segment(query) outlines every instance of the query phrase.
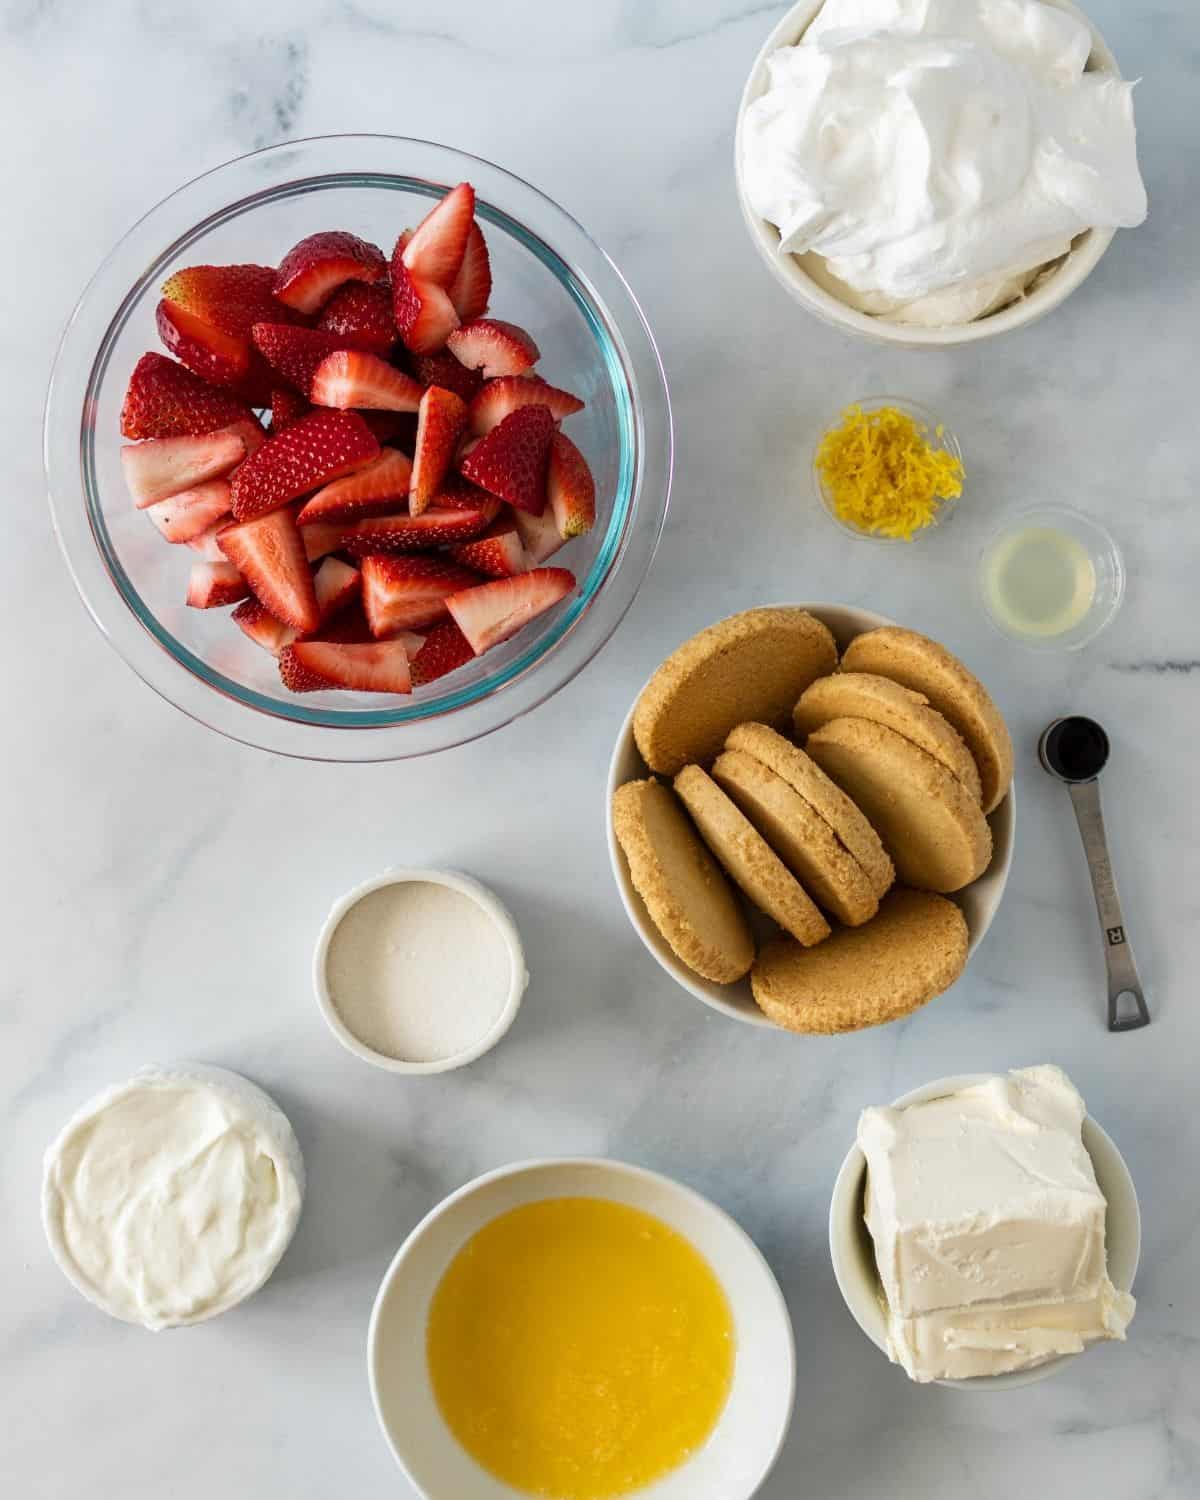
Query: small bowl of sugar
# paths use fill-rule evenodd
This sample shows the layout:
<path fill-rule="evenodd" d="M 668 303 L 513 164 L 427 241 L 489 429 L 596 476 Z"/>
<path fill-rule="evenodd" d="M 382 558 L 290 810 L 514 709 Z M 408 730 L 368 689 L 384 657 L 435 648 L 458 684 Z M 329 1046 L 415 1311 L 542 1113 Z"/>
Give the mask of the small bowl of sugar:
<path fill-rule="evenodd" d="M 514 920 L 495 894 L 471 877 L 453 871 L 407 868 L 387 871 L 351 891 L 335 904 L 321 931 L 314 958 L 314 984 L 320 1010 L 336 1039 L 355 1056 L 385 1070 L 407 1074 L 433 1074 L 465 1066 L 495 1045 L 508 1032 L 529 981 L 521 942 Z"/>

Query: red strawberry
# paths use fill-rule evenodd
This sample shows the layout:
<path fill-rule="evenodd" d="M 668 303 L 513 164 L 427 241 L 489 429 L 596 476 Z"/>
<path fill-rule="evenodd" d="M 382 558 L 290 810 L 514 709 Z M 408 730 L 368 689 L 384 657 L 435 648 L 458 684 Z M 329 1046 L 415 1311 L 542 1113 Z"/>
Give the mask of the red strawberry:
<path fill-rule="evenodd" d="M 460 320 L 464 323 L 481 317 L 486 313 L 491 292 L 492 280 L 489 255 L 484 237 L 477 223 L 473 222 L 459 271 L 449 289 L 451 301 Z"/>
<path fill-rule="evenodd" d="M 437 385 L 452 391 L 468 404 L 482 387 L 483 378 L 478 371 L 468 370 L 448 351 L 442 350 L 431 354 L 411 354 L 411 362 L 414 375 L 423 385 Z"/>
<path fill-rule="evenodd" d="M 445 342 L 451 353 L 468 368 L 481 370 L 485 379 L 523 373 L 534 365 L 540 356 L 540 351 L 531 336 L 515 324 L 499 320 L 478 318 L 449 332 Z"/>
<path fill-rule="evenodd" d="M 487 381 L 471 402 L 469 413 L 469 430 L 475 435 L 484 435 L 513 411 L 528 405 L 545 405 L 556 422 L 582 409 L 585 403 L 567 391 L 553 387 L 536 375 L 500 377 Z"/>
<path fill-rule="evenodd" d="M 379 443 L 391 443 L 410 451 L 415 441 L 417 420 L 416 411 L 400 412 L 368 409 L 358 412 Z"/>
<path fill-rule="evenodd" d="M 544 568 L 483 584 L 450 596 L 446 602 L 446 607 L 477 655 L 514 635 L 534 618 L 558 602 L 576 587 L 576 579 L 569 570 L 558 568 Z"/>
<path fill-rule="evenodd" d="M 489 577 L 507 577 L 526 571 L 528 565 L 520 535 L 512 518 L 501 516 L 475 540 L 451 546 L 450 553 L 455 561 Z"/>
<path fill-rule="evenodd" d="M 238 568 L 227 561 L 215 562 L 197 561 L 191 567 L 186 603 L 189 607 L 203 609 L 223 607 L 245 599 L 250 591 Z"/>
<path fill-rule="evenodd" d="M 317 691 L 335 688 L 384 693 L 411 693 L 411 678 L 407 651 L 402 641 L 391 641 L 374 644 L 345 644 L 320 641 L 297 642 L 285 648 L 280 657 L 281 680 L 293 692 Z"/>
<path fill-rule="evenodd" d="M 130 380 L 121 413 L 120 428 L 123 437 L 137 439 L 202 434 L 244 420 L 253 420 L 250 408 L 229 391 L 215 388 L 180 364 L 154 352 L 146 352 L 137 363 Z"/>
<path fill-rule="evenodd" d="M 147 507 L 146 513 L 169 543 L 190 543 L 214 527 L 229 514 L 231 506 L 230 483 L 224 479 L 215 479 L 170 496 Z"/>
<path fill-rule="evenodd" d="M 423 389 L 418 382 L 378 356 L 359 350 L 344 350 L 328 355 L 319 365 L 313 376 L 310 394 L 315 404 L 342 409 L 355 407 L 400 412 L 417 411 Z"/>
<path fill-rule="evenodd" d="M 359 570 L 339 559 L 332 557 L 326 557 L 314 574 L 314 588 L 322 625 L 354 600 L 360 597 L 361 587 L 361 575 Z"/>
<path fill-rule="evenodd" d="M 254 642 L 273 655 L 278 656 L 281 650 L 295 639 L 297 633 L 294 628 L 278 620 L 254 598 L 246 598 L 233 612 L 231 619 Z"/>
<path fill-rule="evenodd" d="M 478 582 L 477 574 L 443 558 L 419 556 L 415 557 L 372 554 L 362 558 L 363 603 L 372 632 L 377 639 L 393 636 L 398 630 L 429 625 L 446 615 L 445 598 Z"/>
<path fill-rule="evenodd" d="M 324 622 L 312 638 L 328 642 L 336 642 L 344 644 L 369 644 L 374 640 L 360 598 L 340 610 L 332 619 Z M 402 634 L 396 639 L 405 639 L 406 646 L 412 643 Z M 414 636 L 411 640 L 420 640 Z"/>
<path fill-rule="evenodd" d="M 512 513 L 530 567 L 539 567 L 564 545 L 552 512 L 548 507 L 539 517 L 518 510 Z"/>
<path fill-rule="evenodd" d="M 311 563 L 339 549 L 346 528 L 343 523 L 318 523 L 305 525 L 301 530 L 301 536 L 307 559 Z"/>
<path fill-rule="evenodd" d="M 321 621 L 312 576 L 302 540 L 291 513 L 286 510 L 277 510 L 226 529 L 218 537 L 218 544 L 228 560 L 238 569 L 259 601 L 278 619 L 302 631 L 315 630 Z"/>
<path fill-rule="evenodd" d="M 393 254 L 392 263 L 393 311 L 396 327 L 405 346 L 414 353 L 425 354 L 436 352 L 445 346 L 449 334 L 458 327 L 458 317 L 446 291 L 435 284 L 412 276 L 402 261 L 403 235 Z"/>
<path fill-rule="evenodd" d="M 474 659 L 472 647 L 453 620 L 447 619 L 434 625 L 426 636 L 423 644 L 413 656 L 411 662 L 412 679 L 415 686 L 424 685 L 441 677 Z"/>
<path fill-rule="evenodd" d="M 427 388 L 420 399 L 409 505 L 410 513 L 418 516 L 433 502 L 450 468 L 467 420 L 467 407 L 460 397 L 450 391 L 434 385 Z"/>
<path fill-rule="evenodd" d="M 521 510 L 540 515 L 546 504 L 546 474 L 554 421 L 547 407 L 535 405 L 518 408 L 507 416 L 460 459 L 459 469 L 467 478 Z"/>
<path fill-rule="evenodd" d="M 229 518 L 225 516 L 208 529 L 189 539 L 186 545 L 196 553 L 201 560 L 212 562 L 224 561 L 224 557 L 217 542 L 218 535 L 229 522 Z"/>
<path fill-rule="evenodd" d="M 565 434 L 556 431 L 552 437 L 547 477 L 547 492 L 548 504 L 560 535 L 567 540 L 590 531 L 596 520 L 595 483 L 588 464 L 576 446 Z"/>
<path fill-rule="evenodd" d="M 251 333 L 254 344 L 274 371 L 305 396 L 309 396 L 315 372 L 329 354 L 346 348 L 345 341 L 335 334 L 277 323 L 259 323 L 253 326 Z"/>
<path fill-rule="evenodd" d="M 356 348 L 387 357 L 398 340 L 392 309 L 392 293 L 389 281 L 381 281 L 373 284 L 350 282 L 341 287 L 333 296 L 322 312 L 316 328 L 340 337 L 343 346 Z"/>
<path fill-rule="evenodd" d="M 142 509 L 158 501 L 230 472 L 247 457 L 247 441 L 240 427 L 232 427 L 201 435 L 157 438 L 121 447 L 121 461 L 125 480 L 137 508 Z"/>
<path fill-rule="evenodd" d="M 271 268 L 254 265 L 196 266 L 178 271 L 164 283 L 156 315 L 160 336 L 167 348 L 196 373 L 218 385 L 235 387 L 253 406 L 265 405 L 270 397 L 264 369 L 250 342 L 250 330 L 255 322 L 296 322 L 299 316 L 274 298 L 271 291 L 275 273 Z"/>
<path fill-rule="evenodd" d="M 234 515 L 239 521 L 262 515 L 326 483 L 365 466 L 379 455 L 379 445 L 359 417 L 355 413 L 319 410 L 309 414 L 277 436 L 272 437 L 239 468 L 232 481 Z"/>
<path fill-rule="evenodd" d="M 312 407 L 305 397 L 286 387 L 280 387 L 271 391 L 271 435 L 277 435 L 309 413 Z"/>
<path fill-rule="evenodd" d="M 274 278 L 273 289 L 276 297 L 287 306 L 307 315 L 315 314 L 335 290 L 348 281 L 377 282 L 386 275 L 387 266 L 383 254 L 377 247 L 345 231 L 328 231 L 314 234 L 304 238 L 285 255 Z"/>
<path fill-rule="evenodd" d="M 341 546 L 357 557 L 372 553 L 423 551 L 431 547 L 469 540 L 484 531 L 495 518 L 499 508 L 498 503 L 489 498 L 478 507 L 467 507 L 436 505 L 417 517 L 406 514 L 366 518 L 343 529 Z"/>
<path fill-rule="evenodd" d="M 365 515 L 393 512 L 408 493 L 413 466 L 406 455 L 395 449 L 384 449 L 378 458 L 355 473 L 334 481 L 320 490 L 302 507 L 297 518 L 300 526 L 306 530 L 312 523 L 353 520 Z"/>
<path fill-rule="evenodd" d="M 408 237 L 402 252 L 404 265 L 413 277 L 447 288 L 452 285 L 461 267 L 473 222 L 475 195 L 470 183 L 459 184 L 444 196 Z"/>

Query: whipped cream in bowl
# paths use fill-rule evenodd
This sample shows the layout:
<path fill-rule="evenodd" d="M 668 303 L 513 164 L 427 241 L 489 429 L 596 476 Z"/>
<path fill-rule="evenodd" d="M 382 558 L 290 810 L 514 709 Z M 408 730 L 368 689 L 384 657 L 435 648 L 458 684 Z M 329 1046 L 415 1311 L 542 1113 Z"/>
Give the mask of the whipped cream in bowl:
<path fill-rule="evenodd" d="M 966 342 L 1030 322 L 1063 300 L 1096 265 L 1118 227 L 1132 227 L 1146 216 L 1146 198 L 1137 163 L 1131 92 L 1099 34 L 1067 0 L 805 0 L 779 23 L 759 55 L 742 99 L 736 145 L 739 197 L 751 235 L 771 269 L 795 297 L 826 320 L 874 339 L 914 346 Z"/>

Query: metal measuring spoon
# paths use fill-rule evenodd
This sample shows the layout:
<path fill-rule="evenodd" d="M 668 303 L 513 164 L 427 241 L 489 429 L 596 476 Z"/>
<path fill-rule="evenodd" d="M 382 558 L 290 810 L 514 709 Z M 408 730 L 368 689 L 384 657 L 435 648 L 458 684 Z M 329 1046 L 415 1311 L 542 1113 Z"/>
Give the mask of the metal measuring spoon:
<path fill-rule="evenodd" d="M 1067 784 L 1087 859 L 1100 923 L 1105 935 L 1105 953 L 1108 982 L 1108 1030 L 1115 1032 L 1137 1029 L 1150 1023 L 1150 1016 L 1124 922 L 1107 845 L 1100 797 L 1099 774 L 1107 762 L 1111 745 L 1101 725 L 1081 715 L 1056 719 L 1048 726 L 1039 739 L 1038 752 L 1043 769 Z"/>

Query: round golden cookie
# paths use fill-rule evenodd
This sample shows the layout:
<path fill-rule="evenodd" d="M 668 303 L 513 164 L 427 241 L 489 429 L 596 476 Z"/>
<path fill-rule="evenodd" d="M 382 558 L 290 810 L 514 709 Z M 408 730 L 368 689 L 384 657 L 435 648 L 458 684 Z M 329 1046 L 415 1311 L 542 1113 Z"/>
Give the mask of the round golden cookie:
<path fill-rule="evenodd" d="M 898 732 L 934 757 L 961 781 L 976 801 L 982 801 L 980 776 L 975 761 L 961 736 L 924 696 L 880 675 L 860 672 L 842 672 L 820 679 L 807 688 L 794 708 L 793 721 L 797 736 L 802 739 L 834 718 L 857 717 L 872 720 Z"/>
<path fill-rule="evenodd" d="M 674 786 L 703 838 L 726 871 L 750 900 L 804 946 L 816 945 L 829 936 L 830 927 L 808 894 L 743 814 L 702 768 L 688 765 L 675 777 Z"/>
<path fill-rule="evenodd" d="M 960 889 L 981 875 L 990 861 L 992 849 L 991 831 L 979 805 L 943 765 L 910 741 L 882 725 L 864 719 L 844 718 L 831 721 L 808 737 L 807 752 L 858 805 L 878 831 L 895 864 L 900 881 L 912 887 L 946 893 Z"/>
<path fill-rule="evenodd" d="M 810 804 L 780 777 L 744 751 L 728 750 L 718 757 L 711 776 L 730 797 L 819 905 L 845 925 L 856 926 L 868 921 L 878 909 L 878 898 L 865 872 L 836 837 L 832 829 Z"/>
<path fill-rule="evenodd" d="M 855 638 L 843 654 L 842 670 L 878 674 L 924 695 L 928 701 L 961 735 L 977 764 L 981 780 L 983 812 L 990 813 L 1004 798 L 1013 777 L 1013 747 L 1007 726 L 983 684 L 955 656 L 938 643 L 918 633 L 898 627 L 882 627 Z"/>
<path fill-rule="evenodd" d="M 653 779 L 622 784 L 613 797 L 613 827 L 629 866 L 631 880 L 656 928 L 679 959 L 697 974 L 716 983 L 732 983 L 744 977 L 753 962 L 756 947 L 747 917 L 732 887 L 698 835 L 671 789 Z"/>
<path fill-rule="evenodd" d="M 782 725 L 787 719 L 797 698 L 813 680 L 833 670 L 837 660 L 836 645 L 827 627 L 804 610 L 782 607 L 750 610 L 718 622 L 684 643 L 663 662 L 643 691 L 634 710 L 633 731 L 639 751 L 650 769 L 671 777 L 688 764 L 707 764 L 718 754 L 730 729 L 749 718 Z"/>
<path fill-rule="evenodd" d="M 727 749 L 744 751 L 781 777 L 828 823 L 840 841 L 865 872 L 877 897 L 882 897 L 895 880 L 895 870 L 879 836 L 865 815 L 807 754 L 773 729 L 758 723 L 745 723 L 732 730 L 726 741 Z"/>
<path fill-rule="evenodd" d="M 875 918 L 859 928 L 840 930 L 818 948 L 807 950 L 781 934 L 766 942 L 751 972 L 751 988 L 757 1004 L 776 1025 L 798 1032 L 832 1034 L 887 1023 L 912 1013 L 956 982 L 966 963 L 968 936 L 965 918 L 955 904 L 933 893 L 897 888 L 885 897 Z"/>

